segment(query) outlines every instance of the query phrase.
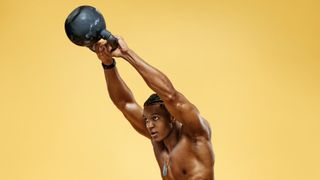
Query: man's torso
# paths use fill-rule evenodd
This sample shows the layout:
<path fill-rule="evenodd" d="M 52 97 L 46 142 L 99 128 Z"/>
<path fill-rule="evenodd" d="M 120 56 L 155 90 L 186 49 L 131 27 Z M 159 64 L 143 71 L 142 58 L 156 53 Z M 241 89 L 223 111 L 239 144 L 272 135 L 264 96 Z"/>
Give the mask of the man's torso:
<path fill-rule="evenodd" d="M 153 146 L 155 155 L 158 163 L 161 170 L 162 178 L 166 180 L 212 180 L 214 176 L 213 168 L 214 162 L 214 155 L 212 150 L 212 146 L 210 141 L 203 137 L 191 138 L 185 135 L 182 130 L 182 134 L 178 142 L 171 152 L 169 153 L 166 149 L 162 143 L 158 143 L 152 142 Z"/>

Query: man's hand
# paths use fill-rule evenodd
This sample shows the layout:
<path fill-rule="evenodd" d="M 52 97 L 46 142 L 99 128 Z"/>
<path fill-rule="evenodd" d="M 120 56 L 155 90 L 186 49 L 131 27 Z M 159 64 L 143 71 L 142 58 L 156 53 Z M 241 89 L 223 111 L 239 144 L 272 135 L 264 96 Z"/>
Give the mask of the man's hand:
<path fill-rule="evenodd" d="M 112 63 L 112 56 L 110 52 L 108 51 L 107 44 L 106 40 L 101 40 L 97 42 L 94 46 L 94 48 L 98 57 L 101 61 L 102 63 L 107 65 Z"/>
<path fill-rule="evenodd" d="M 112 57 L 120 57 L 124 58 L 124 57 L 129 50 L 129 49 L 126 43 L 121 37 L 117 36 L 116 37 L 118 40 L 118 44 L 119 44 L 118 48 L 112 51 L 111 52 L 112 48 L 111 46 L 106 40 L 102 39 L 95 44 L 94 47 L 95 50 L 99 59 L 105 64 L 111 64 L 112 62 Z"/>
<path fill-rule="evenodd" d="M 120 57 L 124 58 L 124 57 L 127 53 L 129 50 L 128 46 L 125 41 L 124 41 L 122 37 L 118 36 L 114 36 L 118 39 L 118 44 L 119 44 L 118 48 L 111 52 L 112 48 L 111 45 L 110 46 L 107 42 L 107 46 L 109 53 L 110 51 L 113 58 L 114 57 Z"/>

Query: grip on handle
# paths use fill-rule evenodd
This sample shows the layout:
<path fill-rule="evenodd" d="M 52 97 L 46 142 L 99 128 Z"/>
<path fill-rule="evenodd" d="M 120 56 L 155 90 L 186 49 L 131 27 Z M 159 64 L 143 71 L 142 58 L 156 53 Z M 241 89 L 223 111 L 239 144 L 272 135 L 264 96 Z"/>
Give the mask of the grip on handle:
<path fill-rule="evenodd" d="M 118 39 L 112 35 L 109 31 L 105 30 L 102 30 L 100 34 L 102 38 L 108 41 L 108 42 L 111 46 L 112 47 L 111 52 L 117 49 L 119 45 L 118 43 Z"/>

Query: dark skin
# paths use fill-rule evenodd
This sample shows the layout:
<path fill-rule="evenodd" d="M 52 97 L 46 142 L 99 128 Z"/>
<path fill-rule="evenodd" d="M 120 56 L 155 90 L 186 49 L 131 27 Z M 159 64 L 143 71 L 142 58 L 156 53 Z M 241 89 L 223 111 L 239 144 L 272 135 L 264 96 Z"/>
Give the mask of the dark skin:
<path fill-rule="evenodd" d="M 96 53 L 103 64 L 110 65 L 112 62 L 112 57 L 119 57 L 130 63 L 142 77 L 148 86 L 159 95 L 163 102 L 147 106 L 143 108 L 136 102 L 132 93 L 118 73 L 117 67 L 104 70 L 109 96 L 115 105 L 123 114 L 137 132 L 151 140 L 156 158 L 160 168 L 162 179 L 167 180 L 214 180 L 214 155 L 211 143 L 211 130 L 208 123 L 200 114 L 197 108 L 190 102 L 186 98 L 186 97 L 176 90 L 168 78 L 160 71 L 147 63 L 137 55 L 134 51 L 130 49 L 122 38 L 117 36 L 119 45 L 117 49 L 111 52 L 111 47 L 106 41 L 102 40 L 95 44 Z M 166 176 L 163 172 L 164 165 L 168 168 Z"/>

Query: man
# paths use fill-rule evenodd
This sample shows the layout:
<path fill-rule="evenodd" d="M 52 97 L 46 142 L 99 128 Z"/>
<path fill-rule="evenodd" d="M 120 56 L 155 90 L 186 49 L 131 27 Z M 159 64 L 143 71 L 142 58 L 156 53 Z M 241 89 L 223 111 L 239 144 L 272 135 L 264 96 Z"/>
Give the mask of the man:
<path fill-rule="evenodd" d="M 142 135 L 150 139 L 154 150 L 155 156 L 160 168 L 162 178 L 168 180 L 214 180 L 214 156 L 211 143 L 211 130 L 208 123 L 200 114 L 196 107 L 191 103 L 179 92 L 175 89 L 169 79 L 164 74 L 141 59 L 134 51 L 130 49 L 122 38 L 117 36 L 119 47 L 111 52 L 111 46 L 103 40 L 93 45 L 98 57 L 102 62 L 110 98 L 116 106 L 123 114 L 136 131 Z M 136 102 L 132 93 L 118 73 L 113 57 L 120 57 L 129 62 L 138 72 L 143 78 L 146 83 L 156 94 L 152 94 L 144 104 L 143 108 Z"/>

